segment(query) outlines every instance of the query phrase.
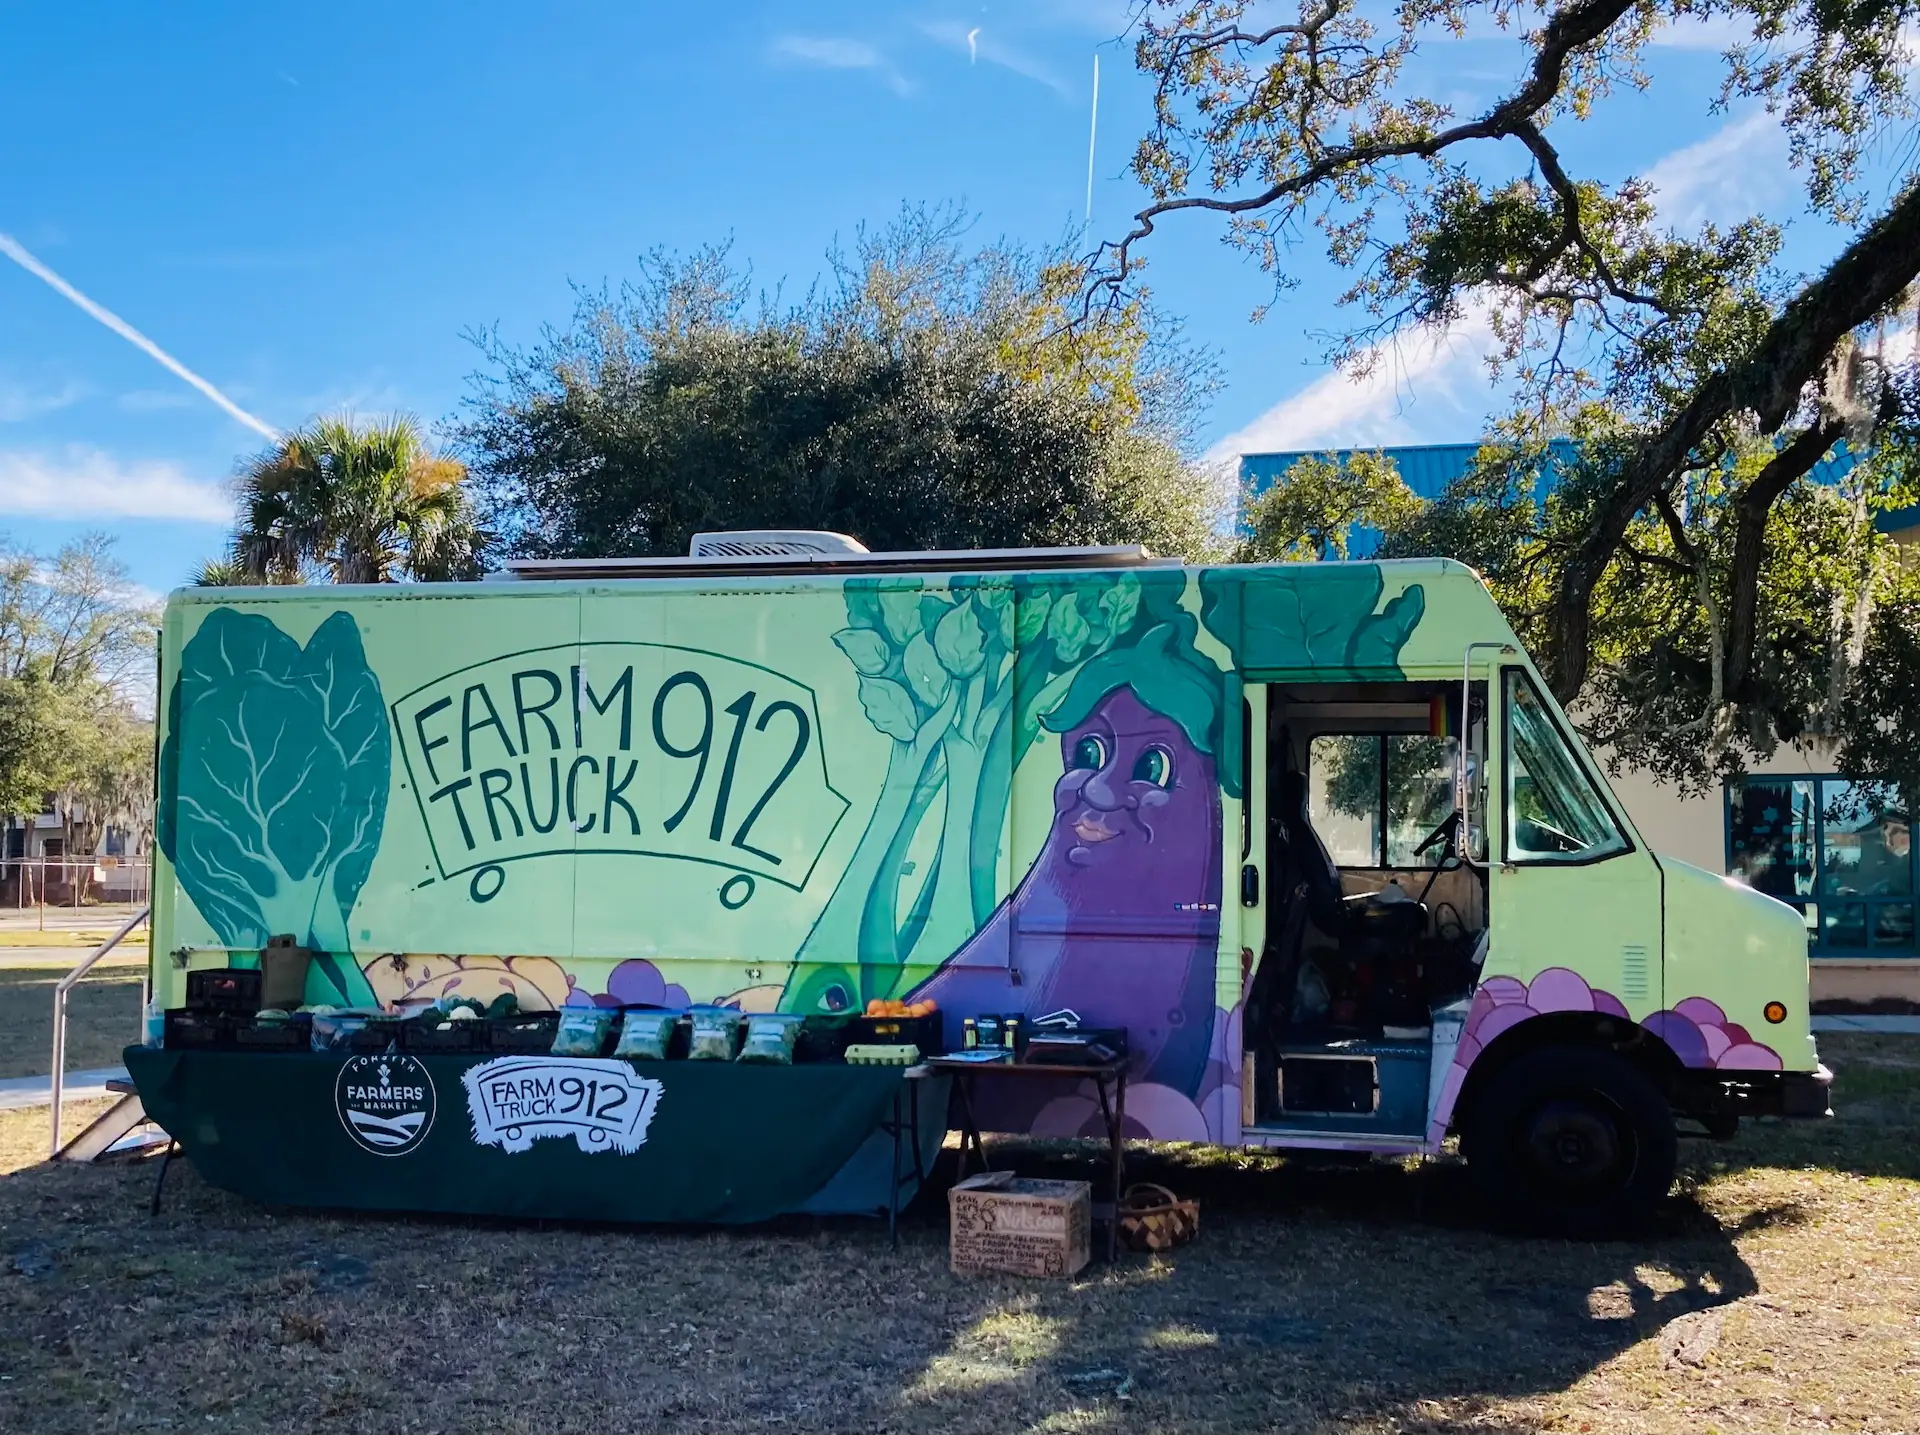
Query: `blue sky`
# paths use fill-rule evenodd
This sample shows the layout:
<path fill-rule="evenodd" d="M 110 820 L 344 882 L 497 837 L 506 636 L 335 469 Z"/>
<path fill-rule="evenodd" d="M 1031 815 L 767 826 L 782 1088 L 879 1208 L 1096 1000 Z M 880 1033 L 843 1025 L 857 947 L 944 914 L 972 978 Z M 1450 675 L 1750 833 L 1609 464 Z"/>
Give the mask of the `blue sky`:
<path fill-rule="evenodd" d="M 410 410 L 435 423 L 455 411 L 479 358 L 461 334 L 482 325 L 520 342 L 570 312 L 570 285 L 631 276 L 637 254 L 728 237 L 764 282 L 803 290 L 835 236 L 892 216 L 904 201 L 964 200 L 985 236 L 1050 242 L 1084 219 L 1092 55 L 1103 65 L 1093 228 L 1117 234 L 1141 198 L 1123 170 L 1148 108 L 1127 47 L 1113 44 L 1127 7 L 1107 0 L 1028 0 L 1016 5 L 849 3 L 804 5 L 103 5 L 13 7 L 0 32 L 0 231 L 269 426 L 292 426 L 320 412 Z M 90 528 L 112 532 L 137 584 L 164 592 L 223 544 L 227 476 L 260 436 L 19 266 L 0 260 L 0 533 L 44 549 Z M 1370 384 L 1352 385 L 1320 364 L 1333 278 L 1311 250 L 1297 257 L 1303 286 L 1256 325 L 1248 317 L 1270 285 L 1205 216 L 1164 223 L 1148 252 L 1157 299 L 1220 357 L 1226 382 L 1204 429 L 1218 450 L 1475 438 L 1493 404 L 1476 367 L 1477 335 L 1401 349 Z M 1675 220 L 1801 209 L 1778 131 L 1763 113 L 1710 113 L 1723 36 L 1691 29 L 1654 51 L 1655 85 L 1562 141 L 1574 166 L 1608 179 L 1653 172 Z M 1506 89 L 1521 65 L 1513 40 L 1493 34 L 1432 48 L 1411 71 L 1471 112 Z M 1802 220 L 1793 251 L 1817 259 L 1832 236 Z"/>

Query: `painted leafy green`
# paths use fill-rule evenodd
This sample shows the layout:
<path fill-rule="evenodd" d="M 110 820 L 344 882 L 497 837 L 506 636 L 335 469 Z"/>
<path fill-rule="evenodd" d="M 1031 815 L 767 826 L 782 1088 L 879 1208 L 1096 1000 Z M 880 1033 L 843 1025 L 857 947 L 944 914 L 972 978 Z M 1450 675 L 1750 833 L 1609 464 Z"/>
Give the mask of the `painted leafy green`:
<path fill-rule="evenodd" d="M 878 633 L 869 628 L 847 628 L 835 633 L 832 639 L 846 654 L 860 674 L 871 676 L 884 672 L 890 658 L 890 650 L 885 639 Z"/>
<path fill-rule="evenodd" d="M 238 953 L 256 950 L 275 934 L 291 934 L 320 954 L 309 978 L 309 999 L 359 1003 L 372 995 L 352 956 L 348 920 L 379 848 L 390 780 L 391 742 L 380 686 L 364 655 L 357 626 L 346 612 L 336 612 L 320 625 L 304 648 L 263 616 L 218 607 L 183 648 L 169 702 L 169 730 L 162 754 L 157 837 L 183 888 L 224 945 Z"/>
<path fill-rule="evenodd" d="M 1400 676 L 1397 657 L 1424 613 L 1424 592 L 1417 584 L 1409 587 L 1376 612 L 1385 586 L 1382 570 L 1375 564 L 1303 564 L 1266 569 L 1208 570 L 1200 575 L 1204 621 L 1208 629 L 1233 649 L 1237 667 L 1244 672 L 1311 672 L 1325 678 L 1395 678 Z"/>

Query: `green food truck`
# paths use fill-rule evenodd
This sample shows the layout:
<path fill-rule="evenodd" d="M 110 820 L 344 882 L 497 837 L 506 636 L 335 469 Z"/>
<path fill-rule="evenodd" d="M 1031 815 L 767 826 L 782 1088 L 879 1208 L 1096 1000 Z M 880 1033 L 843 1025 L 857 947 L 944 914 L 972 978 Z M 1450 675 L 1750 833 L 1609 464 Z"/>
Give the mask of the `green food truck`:
<path fill-rule="evenodd" d="M 182 1008 L 195 972 L 253 967 L 275 938 L 311 953 L 303 996 L 322 1010 L 513 995 L 518 1011 L 706 1006 L 831 1018 L 883 1000 L 933 1004 L 952 1047 L 975 1015 L 1055 1016 L 1126 1034 L 1128 1136 L 1239 1147 L 1431 1154 L 1455 1133 L 1488 1203 L 1509 1214 L 1581 1232 L 1644 1216 L 1671 1184 L 1679 1122 L 1726 1137 L 1743 1114 L 1825 1115 L 1828 1083 L 1809 1030 L 1807 940 L 1800 914 L 1746 887 L 1650 852 L 1473 571 L 1443 560 L 1192 567 L 1127 548 L 876 555 L 837 535 L 708 535 L 686 559 L 524 561 L 473 584 L 182 590 L 164 616 L 152 989 L 157 1008 Z M 130 1051 L 142 1096 L 209 1178 L 280 1201 L 549 1215 L 734 1219 L 805 1206 L 886 1118 L 879 1087 L 833 1087 L 847 1067 L 769 1068 L 749 1092 L 690 1061 L 664 1076 L 614 1061 L 293 1054 L 170 1050 Z M 986 1128 L 1065 1138 L 1104 1131 L 1093 1084 L 995 1082 Z M 756 1203 L 723 1200 L 772 1170 L 785 1184 Z"/>

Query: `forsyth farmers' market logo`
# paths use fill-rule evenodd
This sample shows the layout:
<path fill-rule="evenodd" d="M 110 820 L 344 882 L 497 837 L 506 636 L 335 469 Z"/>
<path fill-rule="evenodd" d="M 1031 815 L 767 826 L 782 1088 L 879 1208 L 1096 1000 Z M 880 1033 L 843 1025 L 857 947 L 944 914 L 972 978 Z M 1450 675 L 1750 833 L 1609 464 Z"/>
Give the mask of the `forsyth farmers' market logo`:
<path fill-rule="evenodd" d="M 475 1143 L 496 1146 L 509 1153 L 526 1152 L 536 1139 L 571 1136 L 581 1152 L 617 1151 L 630 1155 L 644 1143 L 662 1091 L 661 1081 L 638 1076 L 627 1063 L 617 1060 L 509 1056 L 469 1068 L 463 1075 Z"/>
<path fill-rule="evenodd" d="M 436 1094 L 426 1067 L 412 1057 L 394 1054 L 353 1056 L 343 1065 L 336 1082 L 336 1106 L 344 1128 L 355 1143 L 378 1155 L 404 1155 L 421 1145 L 431 1128 L 436 1108 Z"/>
<path fill-rule="evenodd" d="M 748 901 L 759 878 L 800 890 L 849 803 L 828 781 L 813 690 L 771 669 L 717 654 L 650 643 L 595 642 L 526 650 L 460 669 L 403 696 L 390 708 L 413 790 L 442 878 L 468 874 L 474 900 L 490 901 L 507 881 L 503 864 L 536 856 L 602 853 L 690 860 L 732 870 L 720 889 L 721 903 L 735 909 Z"/>

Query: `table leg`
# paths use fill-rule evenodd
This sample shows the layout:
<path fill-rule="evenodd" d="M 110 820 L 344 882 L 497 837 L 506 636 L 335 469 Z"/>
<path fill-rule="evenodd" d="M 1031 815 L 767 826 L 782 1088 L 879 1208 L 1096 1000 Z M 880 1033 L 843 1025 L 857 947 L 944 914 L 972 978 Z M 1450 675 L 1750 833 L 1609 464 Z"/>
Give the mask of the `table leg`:
<path fill-rule="evenodd" d="M 888 1216 L 888 1230 L 890 1245 L 897 1249 L 897 1220 L 900 1203 L 900 1146 L 903 1121 L 902 1104 L 902 1093 L 896 1089 L 893 1101 L 892 1119 L 890 1123 L 891 1151 Z"/>
<path fill-rule="evenodd" d="M 1118 1217 L 1121 1196 L 1124 1186 L 1124 1134 L 1126 1074 L 1123 1070 L 1115 1074 L 1114 1098 L 1110 1103 L 1104 1075 L 1094 1077 L 1102 1115 L 1109 1141 L 1111 1213 L 1108 1223 L 1107 1256 L 1110 1263 L 1116 1258 Z"/>
<path fill-rule="evenodd" d="M 911 1156 L 917 1194 L 918 1188 L 926 1180 L 921 1160 L 921 1141 L 919 1133 L 918 1095 L 919 1087 L 918 1081 L 909 1081 L 907 1085 L 908 1099 L 908 1138 L 911 1145 Z"/>
<path fill-rule="evenodd" d="M 178 1141 L 170 1140 L 161 1161 L 150 1204 L 150 1217 L 157 1217 L 160 1212 L 164 1182 L 171 1162 L 178 1149 Z"/>
<path fill-rule="evenodd" d="M 1111 1148 L 1111 1179 L 1114 1198 L 1115 1219 L 1110 1225 L 1108 1235 L 1108 1258 L 1110 1262 L 1115 1259 L 1117 1248 L 1118 1213 L 1124 1186 L 1125 1147 L 1124 1143 L 1125 1103 L 1127 1075 L 1123 1068 L 1116 1076 L 1116 1106 Z"/>
<path fill-rule="evenodd" d="M 978 1160 L 981 1172 L 988 1169 L 972 1098 L 973 1088 L 971 1073 L 958 1073 L 954 1079 L 960 1100 L 962 1121 L 960 1154 L 958 1175 L 962 1180 L 967 1176 L 969 1153 Z"/>

